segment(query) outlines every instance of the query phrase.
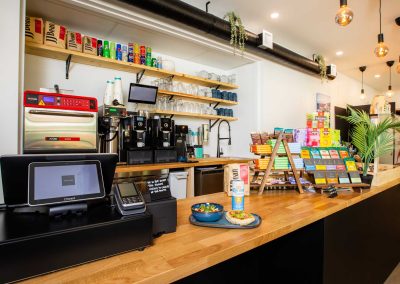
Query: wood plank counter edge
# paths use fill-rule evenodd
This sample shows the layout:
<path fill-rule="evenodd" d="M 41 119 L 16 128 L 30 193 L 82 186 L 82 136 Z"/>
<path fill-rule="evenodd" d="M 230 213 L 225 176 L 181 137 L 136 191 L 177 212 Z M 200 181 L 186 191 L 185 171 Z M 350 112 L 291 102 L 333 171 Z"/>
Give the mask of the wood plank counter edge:
<path fill-rule="evenodd" d="M 189 215 L 186 208 L 195 201 L 200 202 L 205 200 L 220 199 L 226 204 L 229 202 L 223 193 L 186 199 L 178 202 L 178 232 L 165 235 L 155 240 L 155 244 L 141 252 L 131 252 L 63 270 L 28 280 L 26 282 L 35 283 L 74 282 L 126 282 L 149 283 L 165 283 L 175 281 L 219 263 L 276 239 L 337 212 L 378 194 L 399 184 L 400 178 L 361 193 L 340 193 L 336 199 L 329 199 L 324 195 L 307 193 L 303 194 L 282 193 L 270 191 L 261 196 L 252 196 L 253 205 L 263 205 L 259 210 L 273 217 L 269 219 L 277 218 L 275 212 L 269 212 L 267 204 L 272 207 L 277 203 L 275 199 L 282 199 L 286 206 L 282 210 L 291 210 L 281 216 L 282 220 L 275 220 L 277 224 L 262 225 L 270 220 L 264 219 L 263 223 L 259 228 L 251 230 L 228 230 L 198 227 L 188 224 L 187 219 Z M 292 212 L 296 212 L 296 216 L 291 216 Z M 192 242 L 193 237 L 197 240 Z"/>

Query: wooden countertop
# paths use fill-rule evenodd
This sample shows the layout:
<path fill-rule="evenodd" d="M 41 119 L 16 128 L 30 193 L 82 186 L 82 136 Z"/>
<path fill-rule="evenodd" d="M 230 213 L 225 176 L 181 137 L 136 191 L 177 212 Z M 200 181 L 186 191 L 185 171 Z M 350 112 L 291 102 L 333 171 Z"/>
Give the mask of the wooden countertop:
<path fill-rule="evenodd" d="M 116 171 L 117 174 L 120 173 L 132 172 L 145 171 L 167 169 L 183 168 L 200 167 L 219 165 L 224 165 L 234 163 L 248 163 L 254 159 L 247 158 L 227 157 L 222 158 L 213 158 L 191 159 L 191 160 L 199 162 L 195 163 L 186 163 L 182 162 L 170 163 L 148 164 L 140 165 L 118 165 Z"/>
<path fill-rule="evenodd" d="M 196 202 L 211 201 L 223 204 L 226 208 L 230 208 L 230 199 L 223 193 L 191 198 L 178 201 L 178 227 L 175 233 L 167 234 L 155 239 L 154 245 L 141 252 L 137 251 L 123 254 L 71 268 L 31 279 L 25 282 L 36 283 L 59 283 L 63 282 L 84 283 L 130 283 L 134 282 L 147 283 L 166 283 L 177 280 L 204 269 L 271 241 L 341 210 L 388 189 L 400 183 L 400 178 L 384 185 L 376 187 L 370 190 L 365 190 L 361 193 L 349 192 L 340 192 L 338 198 L 330 199 L 325 195 L 308 193 L 300 194 L 294 191 L 267 191 L 261 196 L 253 194 L 245 199 L 245 210 L 259 214 L 263 219 L 262 223 L 259 228 L 248 230 L 234 230 L 199 227 L 191 225 L 188 221 L 191 205 Z"/>

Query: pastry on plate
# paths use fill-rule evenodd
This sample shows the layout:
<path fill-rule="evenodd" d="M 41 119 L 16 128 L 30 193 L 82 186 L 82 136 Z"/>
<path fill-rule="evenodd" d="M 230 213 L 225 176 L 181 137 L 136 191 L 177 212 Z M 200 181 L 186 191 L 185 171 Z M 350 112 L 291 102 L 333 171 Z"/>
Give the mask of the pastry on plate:
<path fill-rule="evenodd" d="M 255 221 L 255 217 L 251 214 L 244 211 L 238 210 L 231 210 L 226 212 L 225 217 L 227 220 L 230 223 L 242 226 L 248 225 Z"/>

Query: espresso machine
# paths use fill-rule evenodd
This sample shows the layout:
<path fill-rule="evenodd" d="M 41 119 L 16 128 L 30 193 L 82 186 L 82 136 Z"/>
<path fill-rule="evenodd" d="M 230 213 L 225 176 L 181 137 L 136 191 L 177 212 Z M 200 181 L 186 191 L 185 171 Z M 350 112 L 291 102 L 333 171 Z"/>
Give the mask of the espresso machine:
<path fill-rule="evenodd" d="M 174 137 L 173 136 L 174 121 L 170 118 L 161 118 L 155 115 L 153 119 L 149 119 L 148 128 L 148 133 L 149 143 L 152 147 L 154 152 L 154 163 L 160 163 L 177 162 L 177 153 L 175 149 Z"/>
<path fill-rule="evenodd" d="M 126 115 L 127 115 L 126 108 L 121 106 L 112 106 L 104 105 L 99 107 L 98 112 L 98 131 L 100 139 L 99 140 L 99 153 L 112 153 L 119 154 L 120 134 L 120 125 L 121 121 L 125 119 Z M 121 158 L 120 156 L 120 161 L 122 161 Z"/>
<path fill-rule="evenodd" d="M 176 125 L 175 128 L 174 138 L 175 142 L 175 146 L 177 154 L 177 160 L 180 162 L 187 162 L 187 149 L 186 138 L 189 132 L 188 126 L 186 125 Z"/>
<path fill-rule="evenodd" d="M 127 164 L 144 164 L 153 163 L 153 155 L 151 147 L 148 143 L 147 135 L 147 120 L 145 116 L 137 115 L 133 113 L 129 113 L 127 117 L 121 121 L 120 134 L 119 133 L 120 139 L 119 152 L 120 160 L 123 162 L 127 162 Z"/>

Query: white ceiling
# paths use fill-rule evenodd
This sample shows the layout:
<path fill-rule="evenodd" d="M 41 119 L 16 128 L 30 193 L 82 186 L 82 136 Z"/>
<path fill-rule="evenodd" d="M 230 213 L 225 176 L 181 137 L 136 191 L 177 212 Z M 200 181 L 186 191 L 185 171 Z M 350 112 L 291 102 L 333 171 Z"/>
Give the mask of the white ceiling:
<path fill-rule="evenodd" d="M 211 0 L 209 12 L 221 18 L 227 11 L 234 11 L 240 15 L 247 30 L 258 34 L 263 28 L 273 33 L 274 41 L 311 59 L 313 53 L 323 54 L 329 62 L 337 65 L 338 71 L 361 81 L 361 73 L 358 69 L 359 66 L 366 65 L 367 69 L 364 74 L 364 82 L 380 91 L 387 90 L 389 79 L 389 70 L 385 62 L 389 60 L 395 60 L 395 64 L 392 70 L 392 85 L 394 89 L 400 91 L 400 75 L 396 71 L 396 67 L 399 62 L 400 50 L 400 27 L 395 24 L 395 18 L 400 17 L 400 0 L 382 0 L 382 31 L 385 37 L 385 42 L 389 48 L 389 54 L 382 59 L 376 57 L 373 52 L 377 42 L 377 36 L 379 32 L 379 0 L 348 0 L 349 7 L 354 11 L 354 20 L 346 27 L 340 27 L 334 21 L 335 14 L 339 7 L 339 0 L 253 0 L 249 1 L 237 0 Z M 184 1 L 201 9 L 205 9 L 206 0 L 184 0 Z M 274 21 L 270 17 L 271 12 L 279 12 L 280 17 Z M 336 57 L 336 50 L 345 52 L 341 57 Z M 382 76 L 378 79 L 374 78 L 375 73 Z"/>

